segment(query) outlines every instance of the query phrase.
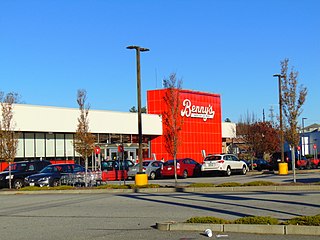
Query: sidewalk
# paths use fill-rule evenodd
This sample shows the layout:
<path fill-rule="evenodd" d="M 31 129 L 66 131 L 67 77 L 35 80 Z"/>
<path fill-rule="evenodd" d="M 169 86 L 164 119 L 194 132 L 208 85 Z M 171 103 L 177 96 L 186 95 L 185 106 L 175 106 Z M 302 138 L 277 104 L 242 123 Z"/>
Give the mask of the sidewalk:
<path fill-rule="evenodd" d="M 210 224 L 188 223 L 164 222 L 162 223 L 156 223 L 156 229 L 164 231 L 196 231 L 203 232 L 207 229 L 211 229 L 213 233 L 223 233 L 234 232 L 241 233 L 264 234 L 290 235 L 311 235 L 320 236 L 320 226 L 308 226 L 286 225 L 265 225 L 243 224 Z"/>

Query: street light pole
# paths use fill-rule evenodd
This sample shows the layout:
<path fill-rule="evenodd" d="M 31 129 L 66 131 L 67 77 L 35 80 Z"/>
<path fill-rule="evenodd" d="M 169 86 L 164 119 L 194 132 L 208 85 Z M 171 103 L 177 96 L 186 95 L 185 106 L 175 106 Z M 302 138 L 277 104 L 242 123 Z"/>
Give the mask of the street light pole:
<path fill-rule="evenodd" d="M 139 164 L 139 171 L 141 174 L 143 170 L 142 165 L 142 128 L 141 109 L 141 82 L 140 63 L 140 52 L 150 51 L 146 48 L 142 48 L 138 46 L 128 46 L 127 49 L 134 49 L 136 50 L 136 54 L 137 72 L 137 91 L 138 111 L 138 126 L 139 146 L 138 152 Z"/>
<path fill-rule="evenodd" d="M 303 156 L 305 156 L 305 149 L 304 134 L 304 120 L 308 119 L 304 117 L 302 119 L 302 146 Z"/>
<path fill-rule="evenodd" d="M 284 162 L 284 140 L 283 125 L 282 108 L 282 91 L 281 78 L 285 77 L 284 76 L 280 74 L 274 74 L 273 77 L 278 77 L 279 95 L 279 106 L 280 124 L 280 135 L 281 153 L 281 162 Z"/>

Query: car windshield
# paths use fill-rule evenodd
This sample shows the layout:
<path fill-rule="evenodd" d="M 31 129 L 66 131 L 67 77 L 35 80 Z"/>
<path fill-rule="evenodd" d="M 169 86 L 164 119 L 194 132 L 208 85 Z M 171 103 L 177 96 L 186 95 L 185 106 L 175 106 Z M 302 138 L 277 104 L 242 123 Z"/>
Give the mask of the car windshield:
<path fill-rule="evenodd" d="M 221 160 L 222 156 L 218 155 L 213 155 L 215 156 L 210 156 L 206 157 L 204 161 L 210 161 Z"/>
<path fill-rule="evenodd" d="M 174 164 L 174 160 L 169 160 L 165 162 L 162 164 L 165 166 L 173 166 Z"/>
<path fill-rule="evenodd" d="M 141 164 L 143 164 L 144 167 L 145 165 L 145 167 L 149 165 L 150 162 L 149 161 L 145 161 Z"/>
<path fill-rule="evenodd" d="M 44 169 L 39 172 L 44 173 L 48 173 L 59 172 L 63 169 L 62 168 L 61 166 L 54 166 L 50 165 L 44 168 Z"/>

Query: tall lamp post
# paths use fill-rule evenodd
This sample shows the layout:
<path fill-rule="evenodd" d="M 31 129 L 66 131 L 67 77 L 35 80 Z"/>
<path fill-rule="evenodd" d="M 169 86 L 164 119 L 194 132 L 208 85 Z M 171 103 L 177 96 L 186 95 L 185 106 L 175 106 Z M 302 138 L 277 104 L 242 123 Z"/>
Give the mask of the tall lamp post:
<path fill-rule="evenodd" d="M 274 74 L 273 77 L 278 77 L 279 93 L 279 106 L 280 124 L 280 136 L 281 154 L 281 162 L 284 162 L 284 140 L 283 125 L 282 108 L 282 93 L 281 78 L 285 77 L 284 76 L 280 74 Z"/>
<path fill-rule="evenodd" d="M 304 117 L 302 119 L 302 142 L 301 140 L 302 146 L 302 151 L 304 157 L 305 155 L 305 147 L 304 136 L 305 138 L 304 133 L 304 120 L 308 119 Z"/>
<path fill-rule="evenodd" d="M 139 146 L 138 152 L 139 164 L 139 172 L 141 173 L 143 172 L 142 159 L 142 129 L 141 110 L 141 82 L 140 63 L 140 52 L 150 51 L 149 50 L 148 48 L 143 48 L 139 46 L 128 46 L 127 49 L 134 49 L 136 50 L 136 54 L 137 74 L 137 91 L 138 111 L 138 126 Z"/>

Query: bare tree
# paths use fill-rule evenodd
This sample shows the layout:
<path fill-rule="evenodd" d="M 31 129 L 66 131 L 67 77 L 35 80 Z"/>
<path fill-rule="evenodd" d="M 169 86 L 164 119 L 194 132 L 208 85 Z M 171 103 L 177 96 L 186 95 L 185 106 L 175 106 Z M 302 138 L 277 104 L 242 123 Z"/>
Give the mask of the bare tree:
<path fill-rule="evenodd" d="M 174 158 L 175 183 L 177 183 L 177 156 L 179 145 L 180 145 L 179 136 L 180 130 L 181 132 L 183 122 L 180 113 L 180 92 L 182 85 L 182 80 L 180 79 L 178 80 L 175 73 L 172 73 L 169 77 L 169 79 L 164 79 L 164 86 L 167 90 L 164 97 L 164 101 L 166 106 L 165 110 L 163 113 L 163 122 L 165 127 L 164 130 L 165 146 L 168 153 Z"/>
<path fill-rule="evenodd" d="M 92 154 L 94 150 L 95 144 L 95 136 L 90 132 L 89 127 L 89 121 L 88 116 L 90 107 L 88 103 L 86 106 L 87 95 L 86 91 L 82 89 L 77 91 L 77 102 L 79 106 L 80 114 L 78 118 L 78 124 L 77 129 L 75 134 L 74 143 L 75 150 L 79 153 L 84 160 L 85 162 L 85 185 L 87 188 L 87 177 L 88 163 L 88 159 Z"/>
<path fill-rule="evenodd" d="M 284 135 L 286 140 L 291 148 L 291 152 L 292 166 L 294 173 L 294 182 L 296 182 L 295 175 L 295 147 L 299 145 L 298 119 L 298 118 L 302 112 L 302 107 L 306 99 L 307 93 L 307 88 L 300 85 L 298 89 L 298 71 L 294 71 L 293 66 L 288 74 L 288 67 L 289 59 L 285 58 L 281 63 L 282 86 L 281 88 L 282 92 L 282 97 L 284 117 L 285 118 L 284 125 Z"/>
<path fill-rule="evenodd" d="M 11 165 L 14 161 L 17 152 L 18 142 L 19 133 L 15 129 L 15 124 L 13 120 L 13 105 L 17 100 L 17 93 L 9 93 L 5 95 L 2 92 L 0 98 L 1 104 L 2 120 L 0 123 L 0 158 L 4 160 L 9 163 L 9 188 L 11 189 L 12 187 Z"/>

